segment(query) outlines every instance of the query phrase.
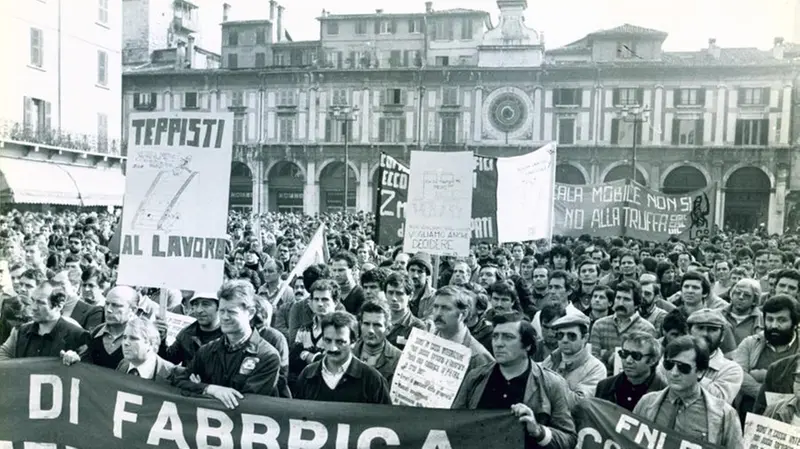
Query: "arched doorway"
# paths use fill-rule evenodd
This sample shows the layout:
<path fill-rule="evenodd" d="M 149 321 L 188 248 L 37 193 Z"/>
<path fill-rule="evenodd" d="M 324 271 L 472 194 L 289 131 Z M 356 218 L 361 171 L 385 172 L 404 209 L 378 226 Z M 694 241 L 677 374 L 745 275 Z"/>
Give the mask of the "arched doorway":
<path fill-rule="evenodd" d="M 698 169 L 692 166 L 680 166 L 669 172 L 665 178 L 663 183 L 662 192 L 666 194 L 683 194 L 692 192 L 703 189 L 707 186 L 707 180 L 704 174 Z"/>
<path fill-rule="evenodd" d="M 253 193 L 253 179 L 251 170 L 245 163 L 234 161 L 231 165 L 230 187 L 229 200 L 229 209 L 250 212 L 252 209 Z"/>
<path fill-rule="evenodd" d="M 269 188 L 269 211 L 303 213 L 304 204 L 304 176 L 302 170 L 296 163 L 288 161 L 281 161 L 272 166 L 267 176 L 267 180 Z"/>
<path fill-rule="evenodd" d="M 586 181 L 585 177 L 581 171 L 576 167 L 570 164 L 559 164 L 556 168 L 556 174 L 555 181 L 558 183 L 576 185 L 585 185 Z"/>
<path fill-rule="evenodd" d="M 324 167 L 320 175 L 319 183 L 320 187 L 320 206 L 322 212 L 332 212 L 341 211 L 344 203 L 344 174 L 345 166 L 344 162 L 335 161 Z M 355 171 L 348 164 L 348 182 L 347 203 L 348 209 L 354 210 L 356 206 L 356 193 L 358 189 Z"/>
<path fill-rule="evenodd" d="M 604 178 L 604 182 L 610 182 L 627 179 L 630 179 L 631 173 L 631 166 L 628 164 L 623 164 L 617 166 L 613 168 L 608 172 Z M 636 182 L 642 185 L 647 185 L 646 179 L 644 175 L 641 170 L 637 166 L 636 173 Z"/>
<path fill-rule="evenodd" d="M 733 172 L 729 177 L 725 187 L 725 229 L 730 228 L 736 230 L 751 231 L 762 223 L 766 225 L 768 218 L 771 181 L 764 171 L 756 167 L 742 167 Z"/>

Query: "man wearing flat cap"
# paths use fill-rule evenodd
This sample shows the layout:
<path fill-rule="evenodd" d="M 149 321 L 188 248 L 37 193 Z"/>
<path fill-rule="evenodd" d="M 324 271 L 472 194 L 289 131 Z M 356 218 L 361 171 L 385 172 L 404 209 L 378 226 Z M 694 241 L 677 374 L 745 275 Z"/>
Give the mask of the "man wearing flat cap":
<path fill-rule="evenodd" d="M 567 399 L 570 410 L 583 398 L 593 397 L 598 383 L 606 377 L 607 371 L 603 363 L 592 355 L 587 346 L 590 322 L 586 315 L 566 315 L 552 322 L 549 327 L 555 332 L 559 347 L 549 355 L 542 363 L 543 367 L 555 371 L 565 379 L 568 385 Z"/>
<path fill-rule="evenodd" d="M 735 362 L 726 358 L 720 349 L 720 345 L 727 322 L 725 318 L 718 309 L 703 308 L 692 313 L 687 321 L 691 335 L 704 341 L 710 354 L 708 366 L 701 374 L 700 385 L 713 395 L 731 404 L 739 392 L 744 378 L 744 373 L 741 367 Z M 658 370 L 665 379 L 667 375 L 661 364 Z"/>

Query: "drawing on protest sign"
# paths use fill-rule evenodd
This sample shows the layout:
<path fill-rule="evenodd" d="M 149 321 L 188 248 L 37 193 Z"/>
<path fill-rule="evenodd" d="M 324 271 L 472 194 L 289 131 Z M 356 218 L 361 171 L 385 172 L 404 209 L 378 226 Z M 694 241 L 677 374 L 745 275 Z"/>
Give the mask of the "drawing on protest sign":
<path fill-rule="evenodd" d="M 196 448 L 361 448 L 392 447 L 430 449 L 437 448 L 472 448 L 517 449 L 523 446 L 523 428 L 509 410 L 434 410 L 384 405 L 307 401 L 246 394 L 234 410 L 227 409 L 217 400 L 183 395 L 177 388 L 85 363 L 66 367 L 56 358 L 35 358 L 0 362 L 4 378 L 0 385 L 0 414 L 0 448 L 19 447 L 78 447 L 82 449 L 124 449 L 149 447 Z M 87 438 L 87 429 L 91 429 L 91 438 Z"/>
<path fill-rule="evenodd" d="M 744 441 L 746 449 L 787 449 L 800 447 L 800 428 L 786 423 L 762 416 L 751 413 L 747 413 L 743 434 Z"/>
<path fill-rule="evenodd" d="M 378 193 L 376 220 L 377 244 L 382 245 L 395 245 L 403 239 L 404 233 L 406 203 L 408 194 L 408 186 L 410 170 L 389 155 L 381 154 Z"/>
<path fill-rule="evenodd" d="M 119 284 L 207 291 L 216 291 L 222 282 L 227 238 L 227 217 L 230 170 L 219 167 L 230 167 L 232 154 L 233 113 L 176 112 L 172 113 L 136 113 L 131 115 L 123 217 L 121 221 Z"/>
<path fill-rule="evenodd" d="M 468 368 L 471 352 L 467 347 L 444 339 L 433 334 L 414 328 L 399 360 L 392 382 L 390 396 L 393 404 L 429 408 L 450 408 L 460 387 Z"/>
<path fill-rule="evenodd" d="M 403 245 L 405 252 L 411 253 L 424 252 L 433 255 L 467 256 L 469 252 L 473 183 L 473 169 L 474 159 L 471 152 L 435 152 L 413 151 L 411 155 L 411 170 L 406 211 L 406 220 Z"/>
<path fill-rule="evenodd" d="M 712 224 L 708 217 L 709 211 L 713 210 L 713 186 L 700 191 L 679 195 L 664 194 L 635 183 L 621 180 L 597 185 L 578 185 L 556 184 L 554 188 L 554 234 L 577 236 L 584 234 L 595 236 L 624 236 L 647 240 L 667 240 L 671 235 L 684 238 L 707 235 Z"/>
<path fill-rule="evenodd" d="M 556 160 L 556 143 L 551 143 L 537 150 L 522 156 L 497 159 L 497 211 L 498 239 L 499 243 L 527 241 L 552 238 L 552 218 Z"/>
<path fill-rule="evenodd" d="M 196 321 L 196 318 L 167 311 L 166 314 L 167 332 L 165 341 L 168 346 L 172 345 L 180 331 Z"/>
<path fill-rule="evenodd" d="M 675 430 L 655 425 L 651 421 L 640 418 L 627 410 L 613 403 L 598 398 L 589 398 L 578 402 L 573 413 L 578 439 L 575 449 L 606 448 L 648 448 L 671 449 L 724 449 L 715 445 L 685 437 Z"/>

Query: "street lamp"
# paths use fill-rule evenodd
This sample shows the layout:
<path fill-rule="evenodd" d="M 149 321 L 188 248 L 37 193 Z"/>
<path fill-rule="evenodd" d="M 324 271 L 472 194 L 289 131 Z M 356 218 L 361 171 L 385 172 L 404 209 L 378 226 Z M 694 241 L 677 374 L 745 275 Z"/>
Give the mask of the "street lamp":
<path fill-rule="evenodd" d="M 641 106 L 626 106 L 628 105 L 622 107 L 616 114 L 619 119 L 627 123 L 633 123 L 632 160 L 631 166 L 632 174 L 632 180 L 636 183 L 637 175 L 637 169 L 636 165 L 637 155 L 637 145 L 639 129 L 639 125 L 648 122 L 650 113 L 649 106 L 639 107 Z"/>
<path fill-rule="evenodd" d="M 329 108 L 329 114 L 331 118 L 332 124 L 341 122 L 341 132 L 344 139 L 344 187 L 343 210 L 346 214 L 348 205 L 349 175 L 349 123 L 355 121 L 359 109 L 355 106 L 343 105 L 334 105 Z"/>

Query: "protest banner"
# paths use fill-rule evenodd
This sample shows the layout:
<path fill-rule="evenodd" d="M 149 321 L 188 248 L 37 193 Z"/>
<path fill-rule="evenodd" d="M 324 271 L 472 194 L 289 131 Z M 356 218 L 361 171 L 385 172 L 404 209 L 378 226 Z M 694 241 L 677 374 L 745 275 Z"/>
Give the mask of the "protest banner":
<path fill-rule="evenodd" d="M 380 166 L 376 220 L 377 244 L 382 245 L 394 245 L 403 240 L 405 219 L 405 211 L 408 193 L 408 186 L 410 169 L 390 156 L 382 153 L 380 160 Z"/>
<path fill-rule="evenodd" d="M 233 113 L 174 112 L 170 113 L 131 113 L 123 218 L 121 222 L 121 242 L 118 284 L 206 291 L 216 291 L 222 282 L 227 241 L 227 224 L 228 196 L 232 150 Z"/>
<path fill-rule="evenodd" d="M 471 234 L 471 243 L 475 244 L 480 242 L 497 243 L 497 210 L 498 206 L 497 197 L 498 174 L 497 169 L 497 159 L 475 155 L 474 158 L 475 162 L 473 182 L 473 188 Z"/>
<path fill-rule="evenodd" d="M 192 448 L 345 448 L 398 447 L 410 449 L 517 449 L 523 446 L 523 428 L 509 410 L 440 410 L 351 403 L 316 402 L 250 395 L 240 400 L 237 409 L 228 410 L 218 400 L 187 396 L 172 387 L 81 362 L 67 368 L 56 358 L 33 358 L 1 362 L 0 403 L 0 447 L 9 447 L 16 443 L 71 446 L 83 449 L 129 449 L 149 447 Z"/>
<path fill-rule="evenodd" d="M 165 315 L 167 327 L 166 340 L 167 347 L 168 346 L 172 345 L 179 332 L 197 320 L 192 317 L 167 311 Z"/>
<path fill-rule="evenodd" d="M 747 413 L 743 434 L 746 449 L 794 449 L 800 447 L 800 427 L 751 413 Z"/>
<path fill-rule="evenodd" d="M 713 226 L 713 212 L 715 208 L 714 186 L 710 186 L 705 189 L 681 195 L 665 194 L 625 180 L 599 184 L 581 185 L 555 184 L 553 234 L 577 237 L 583 234 L 604 237 L 624 236 L 638 239 L 662 241 L 674 236 L 681 238 L 691 238 L 709 235 Z"/>
<path fill-rule="evenodd" d="M 497 169 L 498 179 L 496 195 L 497 199 L 497 223 L 499 243 L 528 241 L 552 238 L 553 201 L 556 160 L 556 143 L 551 143 L 533 152 L 520 156 L 497 159 Z"/>
<path fill-rule="evenodd" d="M 432 255 L 465 257 L 469 254 L 473 182 L 474 158 L 472 152 L 436 152 L 412 151 L 405 229 L 403 243 L 404 252 L 410 253 L 425 252 Z"/>
<path fill-rule="evenodd" d="M 450 408 L 454 400 L 467 371 L 471 354 L 470 349 L 465 346 L 452 342 L 420 329 L 413 328 L 408 341 L 398 362 L 391 386 L 390 395 L 393 404 L 417 407 L 434 408 Z"/>
<path fill-rule="evenodd" d="M 578 402 L 573 413 L 578 437 L 575 449 L 628 448 L 689 449 L 723 449 L 721 447 L 682 436 L 679 432 L 656 425 L 652 422 L 634 415 L 625 409 L 607 401 L 595 398 L 590 398 Z"/>

